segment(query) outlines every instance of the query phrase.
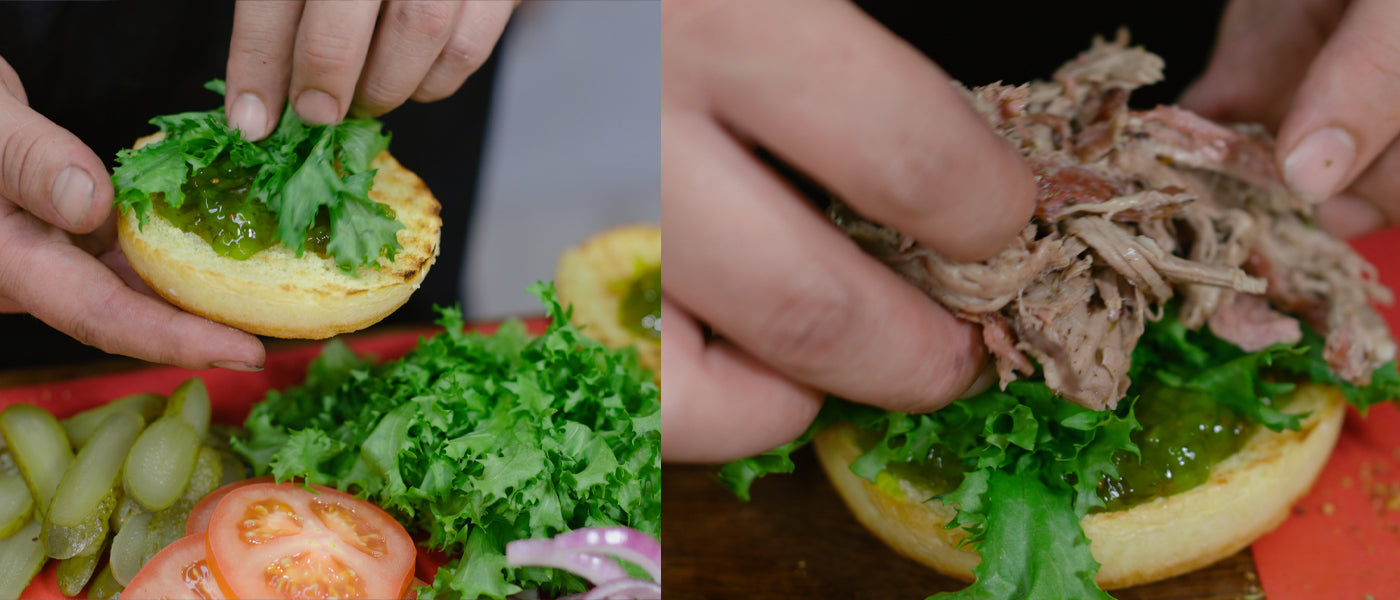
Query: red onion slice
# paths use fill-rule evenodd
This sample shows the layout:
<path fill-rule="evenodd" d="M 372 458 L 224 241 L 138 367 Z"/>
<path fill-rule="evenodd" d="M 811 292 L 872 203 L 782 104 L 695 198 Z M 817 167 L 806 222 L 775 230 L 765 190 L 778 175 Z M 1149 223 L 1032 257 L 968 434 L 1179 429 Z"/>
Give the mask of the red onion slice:
<path fill-rule="evenodd" d="M 581 595 L 579 600 L 659 600 L 661 596 L 661 586 L 655 582 L 629 578 L 612 581 L 598 586 Z"/>
<path fill-rule="evenodd" d="M 568 570 L 598 585 L 626 577 L 626 573 L 615 563 L 577 558 L 579 555 L 606 556 L 623 559 L 639 566 L 659 585 L 661 548 L 659 541 L 644 533 L 627 527 L 584 528 L 560 534 L 551 539 L 515 540 L 506 545 L 507 566 L 544 566 Z M 597 566 L 605 563 L 617 570 Z"/>
<path fill-rule="evenodd" d="M 532 566 L 555 568 L 568 571 L 581 577 L 596 585 L 628 577 L 627 572 L 616 562 L 604 555 L 581 552 L 577 550 L 564 550 L 552 539 L 528 539 L 512 541 L 507 544 L 506 555 L 507 567 Z"/>

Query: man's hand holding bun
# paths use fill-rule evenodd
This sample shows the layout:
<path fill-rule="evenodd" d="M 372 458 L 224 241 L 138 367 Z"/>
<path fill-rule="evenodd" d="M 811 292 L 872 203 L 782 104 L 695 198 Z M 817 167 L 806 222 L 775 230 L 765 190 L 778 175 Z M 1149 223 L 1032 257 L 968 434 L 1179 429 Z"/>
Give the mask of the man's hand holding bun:
<path fill-rule="evenodd" d="M 775 0 L 756 4 L 729 2 L 666 2 L 662 14 L 662 220 L 669 239 L 663 271 L 663 458 L 674 461 L 721 461 L 753 455 L 795 439 L 813 419 L 827 393 L 899 411 L 928 411 L 940 408 L 983 382 L 985 355 L 977 329 L 957 319 L 858 248 L 754 154 L 760 146 L 806 174 L 869 217 L 894 226 L 950 257 L 972 260 L 994 256 L 1020 232 L 1033 210 L 1034 186 L 1028 167 L 965 101 L 937 67 L 850 4 L 837 1 Z"/>
<path fill-rule="evenodd" d="M 181 311 L 159 299 L 136 290 L 146 287 L 130 272 L 116 247 L 110 216 L 114 188 L 102 161 L 77 137 L 29 108 L 20 79 L 7 62 L 0 58 L 0 312 L 26 312 L 85 343 L 108 352 L 191 368 L 221 367 L 256 371 L 264 361 L 263 344 L 250 335 Z M 5 340 L 9 343 L 26 343 L 22 340 Z"/>

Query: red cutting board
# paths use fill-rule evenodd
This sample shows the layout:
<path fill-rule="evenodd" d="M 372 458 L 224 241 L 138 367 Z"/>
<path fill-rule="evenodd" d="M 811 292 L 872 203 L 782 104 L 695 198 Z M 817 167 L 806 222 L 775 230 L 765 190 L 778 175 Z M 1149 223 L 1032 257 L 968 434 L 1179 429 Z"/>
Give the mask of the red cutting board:
<path fill-rule="evenodd" d="M 1373 408 L 1365 418 L 1351 410 L 1333 455 L 1309 495 L 1296 505 L 1293 515 L 1279 529 L 1256 542 L 1252 549 L 1261 583 L 1268 600 L 1400 600 L 1400 410 L 1390 403 Z M 1393 290 L 1400 291 L 1400 227 L 1356 241 L 1355 247 L 1379 268 L 1381 281 Z M 1392 332 L 1400 332 L 1400 306 L 1380 307 Z"/>
<path fill-rule="evenodd" d="M 62 418 L 126 395 L 144 392 L 168 393 L 186 379 L 196 376 L 202 378 L 209 390 L 214 421 L 234 425 L 241 425 L 253 405 L 262 400 L 269 390 L 292 387 L 304 381 L 307 366 L 320 352 L 320 343 L 268 353 L 263 371 L 254 373 L 230 371 L 221 369 L 194 371 L 171 367 L 153 367 L 122 373 L 81 378 L 46 384 L 0 389 L 0 410 L 14 403 L 27 403 L 42 407 Z M 438 329 L 425 328 L 415 331 L 351 336 L 345 341 L 358 354 L 389 360 L 400 357 L 416 346 L 420 338 L 433 335 Z M 21 596 L 21 600 L 48 600 L 65 598 L 57 588 L 54 572 L 55 562 L 51 562 Z M 548 318 L 526 319 L 526 326 L 532 334 L 540 334 L 548 327 Z M 469 326 L 483 333 L 495 332 L 498 323 Z"/>

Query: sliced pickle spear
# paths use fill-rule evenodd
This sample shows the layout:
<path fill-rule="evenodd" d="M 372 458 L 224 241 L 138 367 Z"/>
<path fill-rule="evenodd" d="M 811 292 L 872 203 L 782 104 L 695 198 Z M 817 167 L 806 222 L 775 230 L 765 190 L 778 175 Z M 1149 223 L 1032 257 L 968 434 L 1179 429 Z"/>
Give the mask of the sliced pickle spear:
<path fill-rule="evenodd" d="M 17 474 L 0 474 L 0 538 L 8 537 L 20 529 L 29 519 L 33 512 L 33 504 L 32 496 L 22 477 Z"/>
<path fill-rule="evenodd" d="M 124 494 L 121 485 L 114 488 L 120 497 L 116 508 L 113 512 L 110 525 L 113 532 L 120 532 L 125 522 L 132 516 L 139 513 L 149 512 L 134 499 L 129 496 Z"/>
<path fill-rule="evenodd" d="M 128 584 L 144 564 L 147 528 L 154 513 L 137 513 L 129 518 L 113 539 L 110 554 L 111 573 L 115 580 L 124 587 Z"/>
<path fill-rule="evenodd" d="M 188 424 L 203 438 L 209 430 L 212 409 L 208 392 L 204 382 L 198 378 L 192 378 L 185 381 L 172 392 L 167 400 L 164 411 L 164 417 L 177 416 Z"/>
<path fill-rule="evenodd" d="M 110 516 L 116 505 L 116 494 L 110 487 L 95 509 L 82 522 L 71 526 L 55 524 L 52 520 L 45 517 L 40 536 L 40 540 L 46 548 L 49 557 L 61 559 L 98 552 L 110 531 Z"/>
<path fill-rule="evenodd" d="M 124 410 L 137 413 L 143 418 L 143 422 L 151 422 L 160 417 L 165 406 L 165 397 L 154 393 L 141 393 L 120 398 L 103 405 L 79 413 L 60 422 L 74 448 L 80 450 L 87 442 L 106 418 L 115 412 Z"/>
<path fill-rule="evenodd" d="M 35 510 L 41 514 L 47 509 L 62 478 L 73 458 L 73 453 L 65 432 L 54 417 L 46 411 L 31 405 L 15 404 L 0 412 L 0 430 L 35 501 Z"/>
<path fill-rule="evenodd" d="M 123 481 L 126 494 L 134 499 L 147 509 L 155 511 L 168 507 L 180 498 L 193 472 L 201 436 L 188 423 L 177 417 L 165 416 L 149 426 L 136 440 L 126 458 L 123 470 Z"/>
<path fill-rule="evenodd" d="M 224 485 L 252 477 L 252 475 L 243 461 L 231 451 L 224 451 L 220 450 L 219 455 L 222 465 L 222 472 L 220 486 Z"/>
<path fill-rule="evenodd" d="M 220 452 L 206 446 L 201 446 L 189 484 L 179 500 L 165 509 L 155 512 L 147 527 L 146 559 L 153 555 L 186 535 L 186 525 L 193 507 L 205 496 L 220 486 L 222 471 L 222 466 L 219 456 Z"/>
<path fill-rule="evenodd" d="M 80 593 L 96 572 L 103 556 L 101 549 L 106 548 L 107 542 L 105 538 L 98 552 L 60 560 L 56 568 L 56 578 L 59 589 L 65 596 L 74 597 Z"/>
<path fill-rule="evenodd" d="M 0 437 L 0 474 L 11 475 L 21 475 L 13 456 L 4 442 L 3 437 Z"/>
<path fill-rule="evenodd" d="M 0 598 L 17 598 L 41 569 L 47 560 L 43 546 L 38 541 L 41 526 L 38 520 L 31 520 L 13 535 L 0 540 Z"/>
<path fill-rule="evenodd" d="M 110 600 L 118 595 L 125 587 L 113 578 L 110 562 L 97 573 L 87 591 L 87 595 L 90 600 Z"/>
<path fill-rule="evenodd" d="M 106 418 L 70 465 L 56 491 L 46 517 L 55 525 L 73 527 L 88 521 L 105 496 L 109 494 L 116 483 L 124 460 L 144 426 L 144 419 L 133 411 L 115 411 Z"/>

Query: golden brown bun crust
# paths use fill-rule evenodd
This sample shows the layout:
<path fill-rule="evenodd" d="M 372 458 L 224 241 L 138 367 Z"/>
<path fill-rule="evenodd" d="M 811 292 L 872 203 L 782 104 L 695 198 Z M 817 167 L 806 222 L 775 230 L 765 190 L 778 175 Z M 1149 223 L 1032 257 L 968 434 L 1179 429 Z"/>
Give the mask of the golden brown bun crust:
<path fill-rule="evenodd" d="M 658 267 L 661 263 L 661 230 L 657 225 L 635 224 L 618 227 L 598 234 L 564 252 L 560 258 L 555 278 L 556 289 L 560 302 L 573 307 L 573 323 L 590 336 L 613 348 L 635 345 L 642 365 L 660 376 L 660 343 L 658 339 L 637 337 L 621 325 L 618 319 L 619 307 L 627 285 L 637 274 L 639 264 Z"/>
<path fill-rule="evenodd" d="M 322 339 L 371 326 L 404 304 L 419 285 L 438 255 L 441 224 L 440 206 L 420 178 L 400 165 L 386 150 L 375 158 L 371 166 L 377 170 L 369 198 L 389 205 L 405 228 L 397 234 L 402 248 L 392 262 L 381 256 L 379 270 L 360 268 L 355 276 L 343 274 L 332 261 L 306 251 L 300 258 L 278 244 L 241 261 L 217 255 L 207 242 L 192 233 L 184 232 L 156 214 L 149 214 L 146 226 L 139 228 L 135 214 L 120 213 L 118 223 L 119 244 L 133 269 L 154 290 L 171 303 L 187 311 L 255 334 L 284 338 Z M 160 139 L 158 134 L 138 140 L 136 148 Z"/>
<path fill-rule="evenodd" d="M 1240 452 L 1217 464 L 1206 483 L 1186 492 L 1145 503 L 1124 511 L 1088 515 L 1081 522 L 1095 557 L 1102 565 L 1096 579 L 1103 589 L 1115 589 L 1152 582 L 1200 569 L 1237 552 L 1279 525 L 1310 487 L 1326 462 L 1339 435 L 1345 413 L 1345 399 L 1336 388 L 1312 385 L 1299 388 L 1288 412 L 1313 411 L 1297 432 L 1274 433 L 1261 427 Z M 855 441 L 855 427 L 845 423 L 826 429 L 814 439 L 815 450 L 830 480 L 859 521 L 898 552 L 947 575 L 971 582 L 978 558 L 974 551 L 955 547 L 964 531 L 943 529 L 955 511 L 935 500 L 918 503 L 931 494 L 907 481 L 898 481 L 906 500 L 886 492 L 851 472 L 848 465 L 862 453 Z"/>

